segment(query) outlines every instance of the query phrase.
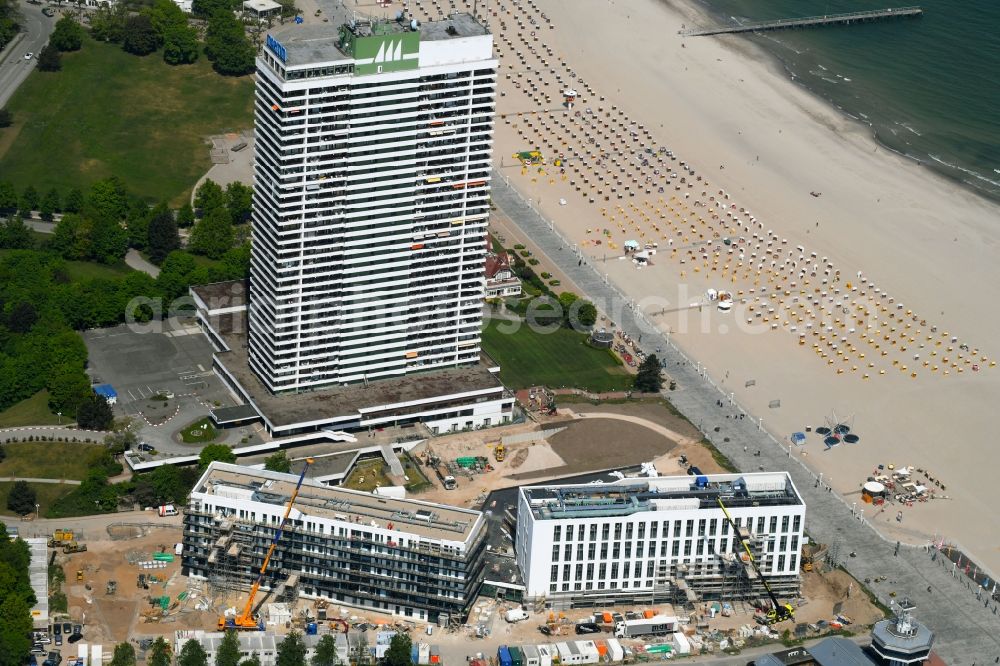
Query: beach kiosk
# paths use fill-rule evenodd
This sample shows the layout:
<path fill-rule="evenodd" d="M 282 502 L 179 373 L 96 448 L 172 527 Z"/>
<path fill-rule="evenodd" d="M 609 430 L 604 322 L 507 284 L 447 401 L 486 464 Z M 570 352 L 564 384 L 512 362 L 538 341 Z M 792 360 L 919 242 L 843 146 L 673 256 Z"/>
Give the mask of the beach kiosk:
<path fill-rule="evenodd" d="M 862 501 L 869 504 L 881 504 L 884 500 L 887 494 L 886 486 L 882 483 L 877 481 L 869 481 L 864 484 L 862 490 Z"/>

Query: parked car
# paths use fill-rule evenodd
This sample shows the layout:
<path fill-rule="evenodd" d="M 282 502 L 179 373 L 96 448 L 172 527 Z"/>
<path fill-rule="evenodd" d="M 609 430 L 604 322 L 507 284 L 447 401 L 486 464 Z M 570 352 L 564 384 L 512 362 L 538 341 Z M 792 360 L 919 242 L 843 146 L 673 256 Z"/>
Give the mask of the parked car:
<path fill-rule="evenodd" d="M 32 59 L 34 55 L 32 52 L 29 52 L 24 55 L 24 59 L 26 60 L 30 60 Z"/>
<path fill-rule="evenodd" d="M 42 12 L 45 16 L 52 17 L 55 15 L 55 11 L 50 8 L 47 7 L 42 10 Z"/>
<path fill-rule="evenodd" d="M 55 640 L 54 644 L 58 647 L 58 646 L 62 646 L 63 642 L 63 637 L 61 633 L 57 634 L 55 634 Z"/>
<path fill-rule="evenodd" d="M 62 632 L 67 635 L 68 635 L 72 633 L 72 624 L 68 622 L 65 622 L 61 624 Z"/>
<path fill-rule="evenodd" d="M 154 450 L 154 447 L 147 443 L 143 442 L 138 444 L 138 451 L 151 452 Z"/>
<path fill-rule="evenodd" d="M 31 649 L 31 653 L 38 654 L 44 654 L 46 651 L 45 647 L 40 643 L 34 643 Z"/>
<path fill-rule="evenodd" d="M 586 622 L 576 624 L 575 628 L 576 634 L 589 634 L 600 633 L 602 630 L 600 626 L 595 623 Z"/>

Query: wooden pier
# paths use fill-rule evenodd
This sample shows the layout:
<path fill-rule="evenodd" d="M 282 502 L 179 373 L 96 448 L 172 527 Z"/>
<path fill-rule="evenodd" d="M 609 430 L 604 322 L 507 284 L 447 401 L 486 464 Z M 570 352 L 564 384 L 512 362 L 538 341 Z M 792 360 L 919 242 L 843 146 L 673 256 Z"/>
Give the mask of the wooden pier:
<path fill-rule="evenodd" d="M 678 33 L 685 36 L 700 36 L 764 31 L 830 25 L 845 25 L 854 23 L 875 21 L 898 18 L 919 17 L 923 12 L 921 8 L 917 6 L 892 8 L 845 13 L 799 18 L 752 22 L 739 25 L 727 26 L 719 26 L 711 28 L 682 30 Z"/>

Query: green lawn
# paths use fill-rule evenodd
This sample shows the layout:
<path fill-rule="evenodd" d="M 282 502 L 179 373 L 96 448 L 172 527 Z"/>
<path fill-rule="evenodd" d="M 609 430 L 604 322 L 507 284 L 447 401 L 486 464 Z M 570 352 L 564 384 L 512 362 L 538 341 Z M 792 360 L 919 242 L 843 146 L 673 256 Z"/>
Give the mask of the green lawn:
<path fill-rule="evenodd" d="M 48 425 L 57 424 L 61 421 L 58 416 L 49 411 L 48 405 L 49 393 L 44 389 L 33 396 L 13 405 L 0 413 L 0 428 L 6 428 L 33 425 Z M 70 422 L 69 418 L 64 418 L 62 422 Z"/>
<path fill-rule="evenodd" d="M 54 442 L 37 442 L 4 443 L 6 457 L 0 464 L 0 478 L 16 477 L 84 480 L 88 471 L 88 454 L 97 449 L 102 448 L 104 444 L 93 444 Z"/>
<path fill-rule="evenodd" d="M 56 500 L 72 491 L 77 486 L 58 484 L 50 484 L 37 483 L 33 484 L 29 484 L 36 492 L 36 501 L 40 506 L 42 515 L 45 515 L 47 507 L 51 507 Z M 7 509 L 7 498 L 14 483 L 8 482 L 0 482 L 0 515 L 11 516 L 16 515 Z M 16 522 L 7 524 L 16 526 Z"/>
<path fill-rule="evenodd" d="M 501 365 L 501 379 L 507 387 L 517 389 L 544 384 L 552 388 L 573 387 L 597 392 L 625 390 L 631 386 L 632 378 L 608 351 L 595 349 L 586 344 L 587 336 L 570 329 L 561 328 L 551 333 L 536 333 L 523 323 L 515 333 L 501 333 L 511 326 L 511 322 L 493 321 L 483 330 L 482 348 Z"/>
<path fill-rule="evenodd" d="M 208 418 L 203 418 L 187 426 L 180 431 L 181 440 L 185 443 L 209 443 L 213 441 L 217 438 L 219 433 Z"/>
<path fill-rule="evenodd" d="M 87 37 L 80 52 L 62 54 L 62 71 L 53 74 L 34 70 L 6 106 L 13 114 L 14 126 L 0 131 L 0 172 L 20 189 L 32 184 L 42 193 L 54 186 L 64 193 L 74 187 L 85 188 L 95 181 L 115 174 L 122 178 L 130 192 L 151 200 L 167 200 L 178 206 L 211 165 L 206 139 L 211 135 L 252 127 L 253 83 L 251 77 L 224 77 L 214 73 L 204 56 L 194 65 L 172 67 L 163 63 L 161 52 L 142 58 L 123 52 L 119 46 L 96 42 Z"/>
<path fill-rule="evenodd" d="M 393 482 L 388 478 L 385 462 L 380 458 L 364 460 L 358 462 L 342 484 L 344 487 L 367 492 L 371 492 L 377 487 L 392 486 Z"/>

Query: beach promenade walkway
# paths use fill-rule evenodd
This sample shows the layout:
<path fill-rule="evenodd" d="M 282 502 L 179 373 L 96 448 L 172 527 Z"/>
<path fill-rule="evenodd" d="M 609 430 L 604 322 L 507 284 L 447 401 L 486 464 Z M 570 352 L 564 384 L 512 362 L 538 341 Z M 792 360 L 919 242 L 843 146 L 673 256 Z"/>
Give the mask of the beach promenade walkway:
<path fill-rule="evenodd" d="M 702 36 L 751 32 L 758 32 L 785 29 L 839 25 L 921 16 L 923 11 L 919 6 L 890 8 L 807 17 L 750 22 L 742 24 L 699 29 L 686 29 L 678 32 L 683 36 Z"/>
<path fill-rule="evenodd" d="M 813 539 L 839 549 L 841 564 L 859 580 L 886 576 L 888 581 L 872 585 L 872 592 L 888 607 L 895 591 L 896 598 L 909 597 L 917 606 L 916 617 L 936 633 L 935 651 L 949 664 L 991 663 L 1000 653 L 1000 606 L 960 575 L 955 577 L 952 564 L 934 549 L 902 545 L 897 553 L 897 543 L 884 538 L 870 524 L 853 516 L 850 504 L 833 492 L 748 414 L 739 419 L 740 411 L 695 362 L 676 349 L 662 333 L 630 309 L 628 301 L 587 257 L 576 254 L 572 246 L 495 169 L 492 184 L 492 200 L 526 236 L 604 312 L 645 349 L 666 361 L 666 370 L 677 383 L 677 390 L 669 393 L 669 401 L 741 470 L 788 470 L 807 506 L 806 530 Z"/>

